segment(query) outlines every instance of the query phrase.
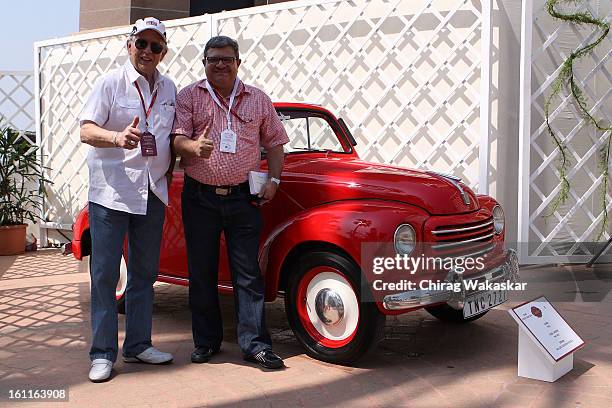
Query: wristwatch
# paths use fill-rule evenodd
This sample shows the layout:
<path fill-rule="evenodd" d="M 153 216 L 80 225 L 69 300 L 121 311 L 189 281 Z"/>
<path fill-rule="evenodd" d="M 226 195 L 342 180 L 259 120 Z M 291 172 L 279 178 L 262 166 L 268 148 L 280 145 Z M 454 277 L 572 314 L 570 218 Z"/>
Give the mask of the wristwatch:
<path fill-rule="evenodd" d="M 271 176 L 270 181 L 274 183 L 278 186 L 280 183 L 280 179 L 272 177 Z"/>

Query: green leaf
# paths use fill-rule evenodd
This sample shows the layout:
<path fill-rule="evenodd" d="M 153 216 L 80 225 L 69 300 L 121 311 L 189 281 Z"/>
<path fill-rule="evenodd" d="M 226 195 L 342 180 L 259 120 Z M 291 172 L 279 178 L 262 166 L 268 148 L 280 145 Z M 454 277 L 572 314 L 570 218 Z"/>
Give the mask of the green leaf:
<path fill-rule="evenodd" d="M 587 101 L 573 74 L 573 63 L 591 52 L 608 36 L 610 29 L 610 24 L 595 18 L 587 12 L 563 13 L 554 7 L 560 4 L 579 4 L 584 2 L 580 0 L 547 0 L 546 5 L 547 11 L 553 17 L 577 25 L 588 24 L 593 25 L 601 31 L 600 35 L 592 42 L 573 51 L 562 64 L 558 74 L 551 84 L 551 91 L 544 103 L 545 120 L 548 132 L 560 152 L 561 157 L 559 161 L 558 170 L 561 187 L 555 198 L 550 205 L 546 218 L 555 213 L 559 207 L 567 201 L 571 187 L 567 177 L 567 173 L 570 163 L 568 159 L 567 148 L 555 133 L 550 123 L 550 114 L 551 102 L 560 94 L 563 89 L 568 89 L 581 117 L 590 125 L 603 132 L 610 132 L 604 145 L 600 150 L 600 158 L 598 164 L 600 174 L 603 178 L 599 199 L 603 217 L 601 228 L 595 240 L 599 241 L 605 233 L 608 225 L 607 202 L 606 197 L 609 173 L 610 145 L 612 134 L 612 126 L 603 124 L 601 120 L 596 119 L 590 114 Z"/>
<path fill-rule="evenodd" d="M 44 171 L 49 169 L 42 166 L 38 154 L 39 150 L 37 146 L 33 146 L 26 140 L 19 137 L 19 133 L 6 125 L 4 119 L 0 117 L 0 225 L 10 225 L 23 224 L 25 220 L 36 221 L 39 217 L 45 184 L 51 184 L 51 181 L 44 177 Z"/>

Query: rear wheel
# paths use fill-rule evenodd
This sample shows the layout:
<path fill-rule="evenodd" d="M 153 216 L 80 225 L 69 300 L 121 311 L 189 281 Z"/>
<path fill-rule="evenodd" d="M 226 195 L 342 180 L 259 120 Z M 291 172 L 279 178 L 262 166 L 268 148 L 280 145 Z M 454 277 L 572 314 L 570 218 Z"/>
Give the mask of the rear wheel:
<path fill-rule="evenodd" d="M 123 254 L 122 254 L 120 266 L 120 270 L 118 284 L 117 284 L 115 296 L 117 300 L 117 311 L 121 314 L 125 314 L 125 293 L 127 285 L 127 267 L 126 260 Z"/>
<path fill-rule="evenodd" d="M 483 312 L 479 314 L 472 316 L 466 319 L 463 316 L 463 309 L 457 310 L 446 304 L 441 304 L 443 305 L 431 306 L 425 308 L 431 315 L 443 321 L 455 323 L 467 323 L 478 319 L 484 316 L 488 311 Z"/>
<path fill-rule="evenodd" d="M 116 289 L 115 295 L 117 302 L 117 310 L 119 314 L 125 314 L 125 294 L 127 283 L 127 266 L 125 258 L 122 253 L 119 274 L 119 278 Z M 89 255 L 89 264 L 90 270 L 93 255 Z"/>
<path fill-rule="evenodd" d="M 360 270 L 352 261 L 338 254 L 327 252 L 312 252 L 302 256 L 293 266 L 288 279 L 285 303 L 288 320 L 298 340 L 305 348 L 308 355 L 317 359 L 338 364 L 349 364 L 354 362 L 375 346 L 383 334 L 385 318 L 378 310 L 374 302 L 360 302 Z"/>

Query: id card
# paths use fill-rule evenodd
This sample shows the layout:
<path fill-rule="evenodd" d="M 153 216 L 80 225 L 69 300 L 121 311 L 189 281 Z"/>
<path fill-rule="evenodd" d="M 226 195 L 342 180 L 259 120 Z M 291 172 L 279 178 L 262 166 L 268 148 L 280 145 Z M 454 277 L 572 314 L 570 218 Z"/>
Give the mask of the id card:
<path fill-rule="evenodd" d="M 220 143 L 220 151 L 228 153 L 236 153 L 237 136 L 236 133 L 229 129 L 227 129 L 221 132 Z"/>
<path fill-rule="evenodd" d="M 142 133 L 140 143 L 141 149 L 141 153 L 143 157 L 153 156 L 157 156 L 157 153 L 155 137 L 154 135 L 147 131 Z"/>

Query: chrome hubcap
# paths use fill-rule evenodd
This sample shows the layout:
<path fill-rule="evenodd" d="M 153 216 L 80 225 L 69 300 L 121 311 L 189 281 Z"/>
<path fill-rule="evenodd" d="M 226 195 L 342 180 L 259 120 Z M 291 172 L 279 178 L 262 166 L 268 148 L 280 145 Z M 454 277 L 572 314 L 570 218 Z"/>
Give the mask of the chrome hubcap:
<path fill-rule="evenodd" d="M 323 323 L 329 326 L 337 325 L 344 318 L 344 305 L 342 299 L 338 293 L 333 290 L 328 288 L 323 288 L 317 294 L 315 300 L 315 309 L 318 317 Z"/>

